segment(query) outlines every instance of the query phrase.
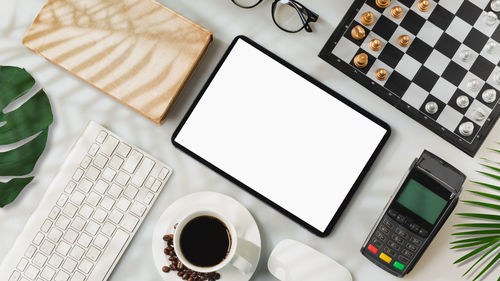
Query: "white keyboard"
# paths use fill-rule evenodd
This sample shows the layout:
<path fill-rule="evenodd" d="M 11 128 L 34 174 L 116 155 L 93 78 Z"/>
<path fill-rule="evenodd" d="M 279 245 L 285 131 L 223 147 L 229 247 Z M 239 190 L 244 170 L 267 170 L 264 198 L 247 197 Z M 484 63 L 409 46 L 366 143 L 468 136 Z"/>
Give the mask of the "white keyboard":
<path fill-rule="evenodd" d="M 33 214 L 0 267 L 0 280 L 17 281 L 42 280 L 69 281 L 99 281 L 107 279 L 121 256 L 155 201 L 171 174 L 171 169 L 143 151 L 127 143 L 108 130 L 91 121 L 88 126 L 76 143 L 67 157 L 59 172 L 52 182 L 40 204 Z"/>

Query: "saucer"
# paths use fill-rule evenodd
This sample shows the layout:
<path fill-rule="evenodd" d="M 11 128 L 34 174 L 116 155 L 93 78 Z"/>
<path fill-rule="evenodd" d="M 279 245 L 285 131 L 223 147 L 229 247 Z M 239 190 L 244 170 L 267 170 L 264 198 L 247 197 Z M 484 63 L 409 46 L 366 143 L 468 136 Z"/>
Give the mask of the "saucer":
<path fill-rule="evenodd" d="M 173 203 L 165 210 L 156 224 L 153 234 L 152 241 L 152 249 L 155 266 L 163 280 L 168 281 L 183 281 L 177 276 L 176 271 L 165 273 L 161 271 L 162 267 L 170 264 L 168 257 L 162 252 L 167 243 L 161 238 L 166 234 L 170 234 L 174 232 L 174 225 L 190 211 L 206 209 L 213 210 L 225 216 L 234 226 L 238 235 L 238 246 L 237 253 L 248 260 L 253 266 L 247 274 L 242 273 L 231 265 L 229 265 L 218 271 L 221 276 L 220 281 L 248 281 L 252 276 L 256 269 L 260 258 L 261 248 L 261 241 L 259 229 L 251 213 L 240 203 L 234 199 L 226 195 L 214 192 L 198 192 L 183 197 L 177 200 Z"/>

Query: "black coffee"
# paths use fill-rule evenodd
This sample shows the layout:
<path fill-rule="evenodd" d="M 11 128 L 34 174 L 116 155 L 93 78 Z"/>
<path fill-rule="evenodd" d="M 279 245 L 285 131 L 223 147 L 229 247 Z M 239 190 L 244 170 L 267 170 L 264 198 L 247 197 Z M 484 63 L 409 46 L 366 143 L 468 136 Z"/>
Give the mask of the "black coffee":
<path fill-rule="evenodd" d="M 194 265 L 201 267 L 211 267 L 220 263 L 226 258 L 231 246 L 231 237 L 227 226 L 220 220 L 212 216 L 199 216 L 188 222 L 184 227 L 180 235 L 180 248 L 185 258 Z"/>

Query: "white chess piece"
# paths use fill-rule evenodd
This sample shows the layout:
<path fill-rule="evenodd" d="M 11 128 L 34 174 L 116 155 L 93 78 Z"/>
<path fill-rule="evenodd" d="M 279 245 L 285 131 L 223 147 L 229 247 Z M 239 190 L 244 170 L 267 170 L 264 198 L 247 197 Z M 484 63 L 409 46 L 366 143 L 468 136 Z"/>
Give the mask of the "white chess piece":
<path fill-rule="evenodd" d="M 486 24 L 491 26 L 496 24 L 498 17 L 494 12 L 490 11 L 491 12 L 488 12 L 485 18 L 485 20 Z"/>
<path fill-rule="evenodd" d="M 487 103 L 493 103 L 496 99 L 497 95 L 496 90 L 492 89 L 488 89 L 484 91 L 482 95 L 482 99 Z"/>
<path fill-rule="evenodd" d="M 500 0 L 493 0 L 490 5 L 491 9 L 495 12 L 500 12 Z"/>
<path fill-rule="evenodd" d="M 460 56 L 462 60 L 462 61 L 466 62 L 470 60 L 472 56 L 472 51 L 467 49 L 461 52 Z"/>
<path fill-rule="evenodd" d="M 468 97 L 464 95 L 460 96 L 459 96 L 456 101 L 457 106 L 461 107 L 459 108 L 464 108 L 468 107 L 470 102 Z"/>
<path fill-rule="evenodd" d="M 475 92 L 479 90 L 480 84 L 478 80 L 476 79 L 471 79 L 467 84 L 467 85 L 470 90 Z"/>
<path fill-rule="evenodd" d="M 497 46 L 497 43 L 494 41 L 489 41 L 486 45 L 486 50 L 490 53 L 494 53 L 495 50 Z"/>
<path fill-rule="evenodd" d="M 500 71 L 498 72 L 494 75 L 494 79 L 496 83 L 500 84 Z"/>
<path fill-rule="evenodd" d="M 472 115 L 473 119 L 479 122 L 483 121 L 486 117 L 486 112 L 481 108 L 476 108 L 472 110 Z"/>
<path fill-rule="evenodd" d="M 460 134 L 467 137 L 467 136 L 471 136 L 474 130 L 474 125 L 472 122 L 468 121 L 463 123 L 459 126 L 459 130 Z"/>

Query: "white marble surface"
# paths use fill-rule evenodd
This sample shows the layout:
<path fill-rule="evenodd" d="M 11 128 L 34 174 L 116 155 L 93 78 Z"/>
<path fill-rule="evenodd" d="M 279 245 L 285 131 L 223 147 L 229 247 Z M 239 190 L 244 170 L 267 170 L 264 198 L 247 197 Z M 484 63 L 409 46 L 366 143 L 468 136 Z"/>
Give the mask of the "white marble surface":
<path fill-rule="evenodd" d="M 286 34 L 275 27 L 270 16 L 271 1 L 266 1 L 250 11 L 238 8 L 228 0 L 161 0 L 161 2 L 214 31 L 215 40 L 202 63 L 188 84 L 164 125 L 158 126 L 140 116 L 98 91 L 29 51 L 21 45 L 21 38 L 45 1 L 41 0 L 0 0 L 0 65 L 19 65 L 31 72 L 47 92 L 51 100 L 56 121 L 51 128 L 48 146 L 36 168 L 36 179 L 25 190 L 14 204 L 0 210 L 0 261 L 4 257 L 57 171 L 70 147 L 80 134 L 89 119 L 97 121 L 170 165 L 176 171 L 109 280 L 159 280 L 158 273 L 154 267 L 150 248 L 153 228 L 162 211 L 176 199 L 193 192 L 206 190 L 222 192 L 235 198 L 244 204 L 254 216 L 261 230 L 263 251 L 259 266 L 252 281 L 276 280 L 267 272 L 267 257 L 275 244 L 285 238 L 295 239 L 311 245 L 347 267 L 352 273 L 355 280 L 398 280 L 371 264 L 358 252 L 362 243 L 411 161 L 425 149 L 429 149 L 455 165 L 473 179 L 480 178 L 473 170 L 480 168 L 477 164 L 479 157 L 491 155 L 499 161 L 500 155 L 492 155 L 485 148 L 500 140 L 500 125 L 496 126 L 474 160 L 385 102 L 317 57 L 319 51 L 352 2 L 337 0 L 302 0 L 304 4 L 320 15 L 320 20 L 313 25 L 314 33 Z M 319 238 L 174 148 L 170 141 L 171 134 L 230 42 L 238 33 L 248 36 L 390 124 L 393 130 L 392 136 L 333 231 L 327 238 Z M 410 280 L 458 280 L 467 267 L 453 265 L 452 261 L 464 254 L 448 249 L 453 225 L 462 219 L 452 216 L 437 236 L 416 267 L 405 279 Z M 482 280 L 496 280 L 500 272 L 497 266 L 494 272 Z M 471 210 L 470 206 L 461 203 L 457 210 Z M 466 183 L 466 189 L 480 189 L 471 183 Z M 462 199 L 473 198 L 470 194 L 463 192 Z"/>

